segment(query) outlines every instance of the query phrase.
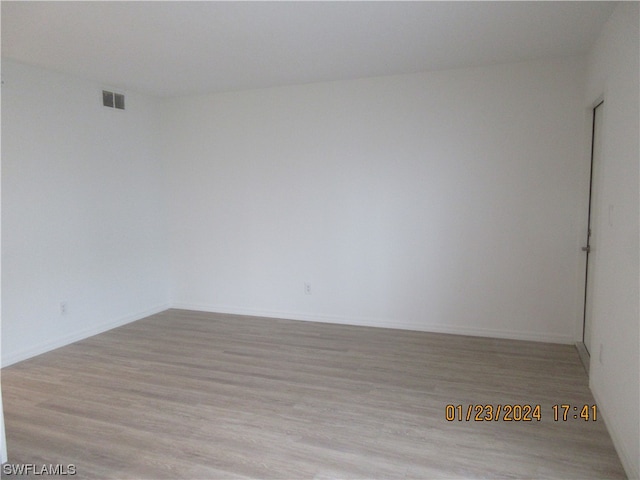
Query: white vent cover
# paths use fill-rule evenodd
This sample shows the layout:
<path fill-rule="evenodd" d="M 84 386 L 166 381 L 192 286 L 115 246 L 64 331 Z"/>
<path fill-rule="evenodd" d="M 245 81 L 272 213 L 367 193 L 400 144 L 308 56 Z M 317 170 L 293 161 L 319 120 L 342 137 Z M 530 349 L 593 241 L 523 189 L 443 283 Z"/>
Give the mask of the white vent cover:
<path fill-rule="evenodd" d="M 124 94 L 116 93 L 104 90 L 102 92 L 103 106 L 113 108 L 124 110 L 125 108 L 125 99 Z"/>

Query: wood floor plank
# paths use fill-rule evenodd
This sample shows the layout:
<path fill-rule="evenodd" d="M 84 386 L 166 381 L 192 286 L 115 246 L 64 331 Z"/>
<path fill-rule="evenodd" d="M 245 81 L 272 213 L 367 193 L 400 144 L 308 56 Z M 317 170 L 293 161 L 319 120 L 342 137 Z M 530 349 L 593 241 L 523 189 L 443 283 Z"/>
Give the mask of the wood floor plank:
<path fill-rule="evenodd" d="M 400 479 L 453 478 L 626 478 L 603 421 L 554 420 L 552 406 L 565 403 L 574 406 L 595 404 L 577 352 L 572 346 L 205 313 L 170 310 L 2 369 L 2 388 L 10 463 L 75 464 L 78 478 L 291 479 L 379 478 Z M 465 414 L 468 405 L 541 405 L 541 421 L 446 421 L 445 405 L 461 405 Z"/>

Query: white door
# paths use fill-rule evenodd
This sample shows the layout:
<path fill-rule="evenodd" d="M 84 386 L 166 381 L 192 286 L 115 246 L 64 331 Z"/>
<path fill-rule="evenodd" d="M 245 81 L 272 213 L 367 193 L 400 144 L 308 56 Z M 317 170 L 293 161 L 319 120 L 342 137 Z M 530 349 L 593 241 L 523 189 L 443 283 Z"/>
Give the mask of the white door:
<path fill-rule="evenodd" d="M 595 259 L 598 252 L 597 237 L 598 239 L 597 231 L 599 224 L 598 219 L 602 217 L 598 210 L 599 206 L 598 197 L 601 178 L 602 124 L 603 103 L 599 103 L 593 110 L 592 148 L 591 157 L 591 168 L 589 210 L 588 232 L 586 241 L 583 249 L 587 256 L 584 315 L 583 342 L 590 355 L 592 354 L 592 316 L 594 273 Z"/>

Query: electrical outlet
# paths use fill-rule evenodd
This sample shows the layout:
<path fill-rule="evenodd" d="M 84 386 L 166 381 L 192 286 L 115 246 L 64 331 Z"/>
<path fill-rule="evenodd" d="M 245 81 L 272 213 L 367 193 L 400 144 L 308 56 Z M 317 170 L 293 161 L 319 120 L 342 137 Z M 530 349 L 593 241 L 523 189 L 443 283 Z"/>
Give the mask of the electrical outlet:
<path fill-rule="evenodd" d="M 66 301 L 62 301 L 59 305 L 59 309 L 60 315 L 66 315 L 67 311 L 67 303 Z"/>
<path fill-rule="evenodd" d="M 311 295 L 311 285 L 309 282 L 305 282 L 304 285 L 304 293 L 307 295 Z"/>

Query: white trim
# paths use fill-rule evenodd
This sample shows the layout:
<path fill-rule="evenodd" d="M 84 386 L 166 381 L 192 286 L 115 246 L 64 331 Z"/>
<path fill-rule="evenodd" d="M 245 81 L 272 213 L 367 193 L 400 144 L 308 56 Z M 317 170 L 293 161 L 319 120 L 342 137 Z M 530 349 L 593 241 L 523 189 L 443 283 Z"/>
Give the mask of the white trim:
<path fill-rule="evenodd" d="M 7 445 L 4 418 L 4 416 L 1 391 L 0 393 L 0 463 L 5 464 L 8 460 Z"/>
<path fill-rule="evenodd" d="M 590 388 L 591 390 L 597 405 L 599 420 L 603 421 L 607 430 L 609 433 L 624 469 L 627 476 L 630 480 L 640 479 L 640 471 L 636 470 L 634 463 L 631 459 L 633 458 L 633 452 L 627 452 L 625 443 L 622 438 L 619 437 L 617 433 L 618 430 L 609 423 L 606 409 L 604 408 L 599 396 L 594 390 Z"/>
<path fill-rule="evenodd" d="M 112 329 L 141 319 L 151 315 L 159 313 L 168 309 L 169 304 L 164 304 L 154 308 L 122 317 L 58 338 L 49 342 L 42 343 L 17 352 L 1 359 L 3 368 L 16 363 L 84 339 Z"/>
<path fill-rule="evenodd" d="M 590 355 L 585 345 L 581 340 L 575 344 L 582 364 L 588 377 L 589 376 L 590 366 Z"/>
<path fill-rule="evenodd" d="M 429 332 L 508 339 L 564 344 L 575 344 L 572 334 L 560 335 L 539 334 L 539 333 L 457 326 L 437 324 L 419 324 L 394 320 L 386 318 L 364 317 L 346 317 L 330 315 L 272 311 L 223 305 L 211 305 L 180 303 L 174 303 L 171 308 L 195 311 L 284 319 L 359 326 L 364 326 Z"/>

